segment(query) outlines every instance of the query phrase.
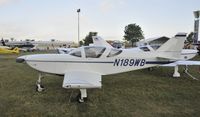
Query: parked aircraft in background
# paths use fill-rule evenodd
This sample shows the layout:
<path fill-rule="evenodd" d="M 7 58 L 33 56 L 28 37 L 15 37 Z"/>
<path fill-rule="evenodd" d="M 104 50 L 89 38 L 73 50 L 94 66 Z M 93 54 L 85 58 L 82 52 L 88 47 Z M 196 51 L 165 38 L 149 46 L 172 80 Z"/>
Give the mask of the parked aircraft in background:
<path fill-rule="evenodd" d="M 15 47 L 22 48 L 22 51 L 27 51 L 42 50 L 54 50 L 58 48 L 67 47 L 71 46 L 72 47 L 76 46 L 77 45 L 73 42 L 69 41 L 58 41 L 53 39 L 50 41 L 36 41 L 32 40 L 20 41 L 10 41 L 5 44 L 10 47 Z"/>
<path fill-rule="evenodd" d="M 173 77 L 180 77 L 180 73 L 178 71 L 179 67 L 177 66 L 185 66 L 185 73 L 187 74 L 194 79 L 196 79 L 196 78 L 192 76 L 192 75 L 188 73 L 188 66 L 193 65 L 191 66 L 197 65 L 199 66 L 200 65 L 200 61 L 197 61 L 189 60 L 195 57 L 199 52 L 196 48 L 194 49 L 182 49 L 180 60 L 173 63 L 162 65 L 160 66 L 169 67 L 174 67 L 174 70 Z M 152 38 L 148 39 L 144 39 L 139 42 L 137 43 L 139 44 L 137 44 L 139 48 L 144 50 L 145 51 L 154 51 L 158 48 L 170 38 L 164 36 L 162 37 Z"/>
<path fill-rule="evenodd" d="M 20 51 L 25 52 L 31 52 L 36 50 L 35 45 L 30 42 L 26 41 L 10 41 L 12 42 L 7 42 L 6 45 L 13 48 L 18 47 Z"/>
<path fill-rule="evenodd" d="M 109 48 L 113 48 L 113 47 L 99 36 L 93 36 L 93 43 L 88 46 L 105 46 Z M 59 54 L 67 54 L 71 51 L 77 48 L 58 48 L 57 51 Z"/>
<path fill-rule="evenodd" d="M 87 97 L 87 89 L 94 88 L 101 88 L 102 84 L 101 79 L 102 75 L 106 75 L 119 73 L 152 67 L 161 65 L 166 64 L 173 63 L 179 60 L 181 55 L 181 51 L 184 45 L 184 42 L 186 37 L 186 33 L 178 33 L 176 36 L 170 39 L 156 50 L 155 52 L 149 51 L 136 50 L 126 49 L 117 49 L 104 46 L 84 46 L 73 50 L 67 54 L 45 54 L 27 55 L 16 58 L 16 62 L 25 62 L 31 67 L 36 70 L 41 72 L 38 79 L 36 84 L 37 88 L 37 91 L 43 91 L 44 87 L 41 84 L 41 80 L 44 76 L 43 73 L 46 73 L 60 75 L 64 75 L 63 88 L 69 89 L 73 88 L 76 89 L 80 89 L 80 93 L 79 102 L 83 102 Z"/>
<path fill-rule="evenodd" d="M 19 48 L 16 47 L 16 48 L 11 49 L 10 47 L 6 46 L 6 45 L 3 39 L 2 38 L 1 42 L 3 46 L 0 46 L 0 54 L 18 54 L 19 52 Z"/>
<path fill-rule="evenodd" d="M 1 39 L 1 42 L 2 46 L 1 44 L 0 48 L 9 49 L 11 48 L 7 46 L 6 45 L 3 39 Z"/>
<path fill-rule="evenodd" d="M 19 54 L 19 48 L 15 47 L 17 48 L 12 49 L 0 48 L 0 54 Z"/>

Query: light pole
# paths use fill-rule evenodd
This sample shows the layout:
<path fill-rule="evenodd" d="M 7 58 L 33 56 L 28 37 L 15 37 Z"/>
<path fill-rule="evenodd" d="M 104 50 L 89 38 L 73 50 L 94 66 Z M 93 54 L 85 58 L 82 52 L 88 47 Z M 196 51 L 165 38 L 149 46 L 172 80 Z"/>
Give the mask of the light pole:
<path fill-rule="evenodd" d="M 195 16 L 194 25 L 194 38 L 193 42 L 194 44 L 198 44 L 198 40 L 199 28 L 199 22 L 200 10 L 198 11 L 194 11 L 194 18 Z"/>
<path fill-rule="evenodd" d="M 80 26 L 79 19 L 80 21 L 79 17 L 79 14 L 81 10 L 79 9 L 77 9 L 78 17 L 78 46 L 81 46 L 79 45 L 80 37 Z"/>

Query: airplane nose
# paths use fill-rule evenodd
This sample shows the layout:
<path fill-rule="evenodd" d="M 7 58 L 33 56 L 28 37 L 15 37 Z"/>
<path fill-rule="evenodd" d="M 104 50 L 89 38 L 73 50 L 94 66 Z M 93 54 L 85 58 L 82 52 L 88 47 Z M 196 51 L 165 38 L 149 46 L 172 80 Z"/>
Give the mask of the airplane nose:
<path fill-rule="evenodd" d="M 17 58 L 16 61 L 18 63 L 22 63 L 26 60 L 22 58 L 21 58 Z"/>
<path fill-rule="evenodd" d="M 19 63 L 23 63 L 24 62 L 26 57 L 25 56 L 21 56 L 21 57 L 16 58 L 16 62 Z"/>

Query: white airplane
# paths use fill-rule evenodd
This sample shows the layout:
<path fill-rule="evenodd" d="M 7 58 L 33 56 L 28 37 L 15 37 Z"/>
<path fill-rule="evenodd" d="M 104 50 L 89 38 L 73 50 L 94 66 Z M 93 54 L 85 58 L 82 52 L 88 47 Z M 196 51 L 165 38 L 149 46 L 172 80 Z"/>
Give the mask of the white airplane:
<path fill-rule="evenodd" d="M 45 54 L 27 55 L 16 58 L 16 62 L 20 63 L 25 61 L 29 66 L 36 70 L 40 72 L 39 77 L 36 84 L 38 91 L 43 91 L 44 87 L 41 84 L 41 80 L 44 76 L 43 73 L 46 73 L 60 75 L 64 75 L 63 88 L 69 89 L 73 88 L 76 89 L 80 89 L 80 93 L 79 102 L 84 102 L 87 97 L 87 89 L 94 88 L 101 88 L 102 84 L 101 81 L 102 75 L 106 75 L 119 73 L 152 67 L 161 65 L 166 64 L 173 63 L 178 60 L 180 60 L 182 47 L 183 48 L 186 35 L 185 33 L 178 33 L 175 37 L 171 38 L 154 52 L 150 51 L 133 51 L 129 49 L 119 49 L 111 48 L 103 46 L 84 46 L 73 50 L 68 54 Z"/>
<path fill-rule="evenodd" d="M 182 49 L 180 58 L 179 59 L 179 60 L 169 64 L 160 65 L 160 66 L 167 67 L 174 67 L 174 70 L 173 77 L 180 77 L 180 73 L 178 71 L 178 66 L 185 66 L 185 73 L 187 74 L 194 79 L 196 79 L 196 78 L 192 76 L 192 75 L 188 73 L 188 66 L 191 65 L 198 65 L 198 66 L 200 65 L 200 61 L 195 61 L 189 60 L 195 57 L 199 52 L 198 50 L 194 49 Z M 145 39 L 145 42 L 143 42 L 139 44 L 138 43 L 138 47 L 130 48 L 127 49 L 129 50 L 136 51 L 140 52 L 141 51 L 149 52 L 147 51 L 155 52 L 156 52 L 156 51 L 161 45 L 157 46 L 159 45 L 153 46 L 154 45 L 150 45 L 146 42 L 149 42 L 153 40 L 154 41 L 160 38 L 152 38 L 150 39 Z M 98 36 L 94 36 L 93 38 L 93 42 L 94 44 L 92 45 L 99 46 L 105 46 L 109 48 L 113 48 L 110 44 L 105 41 L 105 40 Z"/>
<path fill-rule="evenodd" d="M 10 47 L 6 46 L 5 42 L 4 41 L 2 37 L 1 42 L 2 45 L 0 45 L 0 48 L 5 49 L 12 49 Z"/>
<path fill-rule="evenodd" d="M 93 43 L 88 46 L 105 46 L 109 48 L 114 48 L 112 46 L 100 37 L 98 36 L 94 36 L 92 37 L 93 39 Z M 59 54 L 69 54 L 69 52 L 77 48 L 58 48 L 57 51 Z"/>

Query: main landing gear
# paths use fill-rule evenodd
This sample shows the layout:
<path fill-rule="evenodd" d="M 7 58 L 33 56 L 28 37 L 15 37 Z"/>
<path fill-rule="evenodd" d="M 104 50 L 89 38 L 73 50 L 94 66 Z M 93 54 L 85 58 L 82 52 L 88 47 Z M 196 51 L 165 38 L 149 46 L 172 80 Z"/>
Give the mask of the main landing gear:
<path fill-rule="evenodd" d="M 178 65 L 174 67 L 174 72 L 173 77 L 177 78 L 180 77 L 180 73 L 178 71 Z"/>
<path fill-rule="evenodd" d="M 86 102 L 87 100 L 87 90 L 85 89 L 80 89 L 80 91 L 78 95 L 76 97 L 76 101 L 78 101 L 80 103 Z M 71 101 L 71 99 L 73 92 L 72 90 L 69 100 L 70 103 Z"/>
<path fill-rule="evenodd" d="M 78 96 L 77 97 L 79 103 L 83 103 L 83 102 L 87 101 L 87 90 L 85 89 L 80 89 L 80 92 Z"/>
<path fill-rule="evenodd" d="M 176 78 L 180 77 L 180 73 L 178 71 L 179 67 L 178 69 L 178 65 L 174 67 L 174 72 L 173 77 L 177 77 Z M 185 65 L 184 73 L 185 73 L 190 77 L 195 80 L 199 80 L 198 79 L 191 75 L 188 71 L 188 67 L 189 66 Z"/>
<path fill-rule="evenodd" d="M 44 86 L 42 84 L 42 78 L 44 78 L 44 75 L 41 73 L 39 73 L 39 77 L 37 81 L 36 82 L 36 90 L 37 92 L 41 92 L 45 90 Z"/>

